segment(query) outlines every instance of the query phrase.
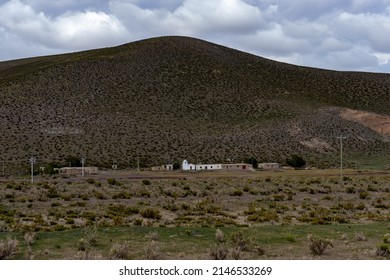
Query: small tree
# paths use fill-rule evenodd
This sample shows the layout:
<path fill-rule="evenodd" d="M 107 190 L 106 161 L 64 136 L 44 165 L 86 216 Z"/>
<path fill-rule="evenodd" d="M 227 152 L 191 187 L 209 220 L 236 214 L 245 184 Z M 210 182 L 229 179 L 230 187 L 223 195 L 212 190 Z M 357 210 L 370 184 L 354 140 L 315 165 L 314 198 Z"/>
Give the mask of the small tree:
<path fill-rule="evenodd" d="M 300 168 L 306 165 L 306 163 L 305 159 L 300 156 L 296 154 L 294 154 L 289 157 L 291 158 L 286 159 L 286 163 L 291 166 L 295 168 Z"/>
<path fill-rule="evenodd" d="M 65 159 L 65 160 L 67 163 L 71 165 L 71 167 L 80 167 L 82 166 L 80 158 L 75 156 L 70 156 Z"/>
<path fill-rule="evenodd" d="M 175 162 L 174 164 L 173 162 L 173 170 L 179 170 L 181 167 L 180 163 Z"/>
<path fill-rule="evenodd" d="M 243 161 L 246 162 L 244 163 L 251 164 L 254 169 L 257 169 L 258 167 L 258 161 L 253 157 L 249 158 L 247 158 Z"/>

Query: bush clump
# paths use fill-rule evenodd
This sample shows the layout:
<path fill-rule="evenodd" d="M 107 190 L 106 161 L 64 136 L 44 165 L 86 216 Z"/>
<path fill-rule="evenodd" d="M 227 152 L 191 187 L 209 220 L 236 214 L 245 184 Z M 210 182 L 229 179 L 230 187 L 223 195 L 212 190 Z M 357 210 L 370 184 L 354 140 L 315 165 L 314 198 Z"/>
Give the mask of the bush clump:
<path fill-rule="evenodd" d="M 377 256 L 386 257 L 386 258 L 390 256 L 390 249 L 388 244 L 382 244 L 377 247 L 376 254 Z"/>
<path fill-rule="evenodd" d="M 140 213 L 143 218 L 155 219 L 157 220 L 161 219 L 161 215 L 159 210 L 150 207 L 141 210 Z"/>
<path fill-rule="evenodd" d="M 7 238 L 5 239 L 0 241 L 0 260 L 10 259 L 11 258 L 15 256 L 18 252 L 18 241 L 15 239 Z"/>
<path fill-rule="evenodd" d="M 333 245 L 332 241 L 329 240 L 318 236 L 312 235 L 308 235 L 309 245 L 310 250 L 313 255 L 320 255 L 324 254 L 324 251 L 329 247 L 333 247 Z"/>
<path fill-rule="evenodd" d="M 126 243 L 115 243 L 110 250 L 109 255 L 109 259 L 114 260 L 125 260 L 130 259 L 131 254 L 131 250 L 129 245 Z"/>
<path fill-rule="evenodd" d="M 228 256 L 229 252 L 229 251 L 225 244 L 216 244 L 210 249 L 209 254 L 209 255 L 212 260 L 226 260 Z"/>

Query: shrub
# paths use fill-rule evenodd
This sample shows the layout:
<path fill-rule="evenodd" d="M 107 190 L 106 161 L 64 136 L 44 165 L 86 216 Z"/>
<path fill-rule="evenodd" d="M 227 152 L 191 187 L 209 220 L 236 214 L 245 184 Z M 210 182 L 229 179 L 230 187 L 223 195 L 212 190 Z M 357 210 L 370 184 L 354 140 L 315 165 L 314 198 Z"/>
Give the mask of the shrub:
<path fill-rule="evenodd" d="M 152 219 L 157 219 L 157 220 L 161 219 L 161 215 L 159 210 L 150 207 L 148 208 L 142 209 L 140 213 L 142 217 Z"/>
<path fill-rule="evenodd" d="M 240 190 L 234 190 L 231 194 L 230 192 L 230 196 L 242 196 L 243 194 L 244 193 Z"/>
<path fill-rule="evenodd" d="M 230 253 L 232 259 L 235 260 L 239 260 L 241 259 L 242 251 L 238 248 L 233 248 Z"/>
<path fill-rule="evenodd" d="M 134 219 L 133 222 L 134 225 L 137 226 L 142 226 L 143 222 L 143 220 L 141 219 Z"/>
<path fill-rule="evenodd" d="M 217 244 L 212 247 L 209 252 L 209 256 L 210 256 L 212 260 L 226 260 L 228 256 L 229 251 L 228 250 L 226 246 L 227 245 L 221 244 Z"/>
<path fill-rule="evenodd" d="M 284 239 L 289 242 L 296 242 L 296 237 L 295 235 L 291 233 L 288 233 L 284 235 Z"/>
<path fill-rule="evenodd" d="M 27 245 L 30 246 L 34 243 L 37 238 L 37 234 L 34 232 L 26 232 L 24 235 L 24 239 Z"/>
<path fill-rule="evenodd" d="M 356 189 L 352 186 L 348 187 L 347 186 L 346 193 L 351 194 L 356 192 Z"/>
<path fill-rule="evenodd" d="M 219 242 L 223 242 L 224 240 L 224 233 L 219 229 L 217 229 L 215 235 L 216 240 Z"/>
<path fill-rule="evenodd" d="M 108 184 L 114 186 L 114 185 L 119 186 L 122 184 L 115 179 L 113 178 L 108 178 L 107 180 Z"/>
<path fill-rule="evenodd" d="M 94 190 L 93 193 L 96 198 L 102 200 L 106 199 L 105 195 L 102 193 Z"/>
<path fill-rule="evenodd" d="M 325 239 L 321 237 L 312 235 L 308 235 L 309 245 L 310 250 L 313 255 L 322 255 L 328 246 L 333 247 L 333 244 L 331 240 Z"/>
<path fill-rule="evenodd" d="M 86 251 L 88 249 L 89 245 L 88 241 L 86 239 L 82 238 L 81 238 L 78 243 L 78 250 L 81 251 Z"/>
<path fill-rule="evenodd" d="M 376 255 L 378 256 L 385 257 L 389 257 L 390 255 L 390 249 L 388 244 L 382 244 L 378 246 L 376 251 Z"/>
<path fill-rule="evenodd" d="M 286 159 L 286 163 L 291 166 L 295 168 L 300 168 L 306 165 L 306 161 L 300 156 L 296 154 L 294 154 L 289 157 L 291 158 Z"/>
<path fill-rule="evenodd" d="M 390 234 L 388 233 L 384 235 L 383 240 L 384 243 L 390 244 Z"/>
<path fill-rule="evenodd" d="M 67 229 L 68 228 L 63 225 L 57 225 L 59 224 L 55 225 L 54 230 L 57 231 L 63 231 Z"/>
<path fill-rule="evenodd" d="M 160 250 L 155 240 L 152 240 L 146 244 L 144 251 L 145 249 L 145 258 L 148 260 L 155 260 L 159 258 L 160 254 Z"/>
<path fill-rule="evenodd" d="M 118 193 L 113 195 L 112 198 L 113 199 L 130 199 L 132 198 L 132 194 L 128 192 L 122 191 Z"/>
<path fill-rule="evenodd" d="M 96 181 L 92 178 L 88 178 L 87 180 L 86 178 L 86 182 L 90 184 L 94 184 L 95 182 Z"/>
<path fill-rule="evenodd" d="M 145 185 L 151 185 L 151 184 L 150 180 L 144 179 L 143 181 L 142 179 L 142 184 Z"/>
<path fill-rule="evenodd" d="M 362 199 L 366 199 L 368 196 L 368 192 L 363 191 L 359 193 L 359 198 Z"/>
<path fill-rule="evenodd" d="M 115 243 L 110 250 L 109 255 L 109 259 L 114 260 L 125 260 L 130 259 L 130 248 L 128 244 L 126 243 Z"/>
<path fill-rule="evenodd" d="M 355 237 L 357 241 L 366 241 L 367 239 L 365 235 L 363 234 L 365 233 L 356 233 Z"/>
<path fill-rule="evenodd" d="M 0 243 L 0 260 L 10 259 L 16 255 L 18 251 L 18 242 L 16 239 L 6 238 L 5 240 L 1 240 Z"/>
<path fill-rule="evenodd" d="M 241 250 L 242 251 L 246 251 L 253 247 L 255 241 L 253 237 L 249 236 L 250 237 L 243 235 L 245 234 L 241 231 L 233 233 L 230 237 L 230 242 L 234 248 L 237 248 Z"/>
<path fill-rule="evenodd" d="M 356 205 L 356 209 L 359 210 L 364 210 L 366 206 L 365 205 L 364 203 L 360 203 L 357 207 Z"/>

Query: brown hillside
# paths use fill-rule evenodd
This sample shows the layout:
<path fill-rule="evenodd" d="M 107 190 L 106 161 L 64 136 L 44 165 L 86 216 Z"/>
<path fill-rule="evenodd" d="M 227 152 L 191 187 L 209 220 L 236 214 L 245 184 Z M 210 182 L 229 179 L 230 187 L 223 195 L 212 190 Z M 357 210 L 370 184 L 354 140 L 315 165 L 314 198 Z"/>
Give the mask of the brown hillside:
<path fill-rule="evenodd" d="M 345 151 L 347 156 L 354 159 L 369 156 L 384 156 L 390 149 L 389 142 L 378 130 L 361 122 L 340 116 L 340 110 L 348 109 L 369 112 L 386 118 L 390 117 L 390 75 L 368 73 L 328 71 L 280 63 L 196 39 L 183 37 L 162 37 L 132 43 L 116 47 L 56 56 L 41 57 L 0 63 L 0 157 L 8 164 L 27 164 L 31 155 L 36 156 L 39 162 L 63 162 L 67 156 L 86 156 L 88 164 L 94 164 L 110 166 L 115 159 L 121 167 L 134 167 L 139 158 L 142 167 L 187 159 L 193 162 L 223 162 L 229 159 L 237 161 L 253 156 L 262 161 L 284 161 L 289 154 L 296 153 L 303 155 L 314 165 L 326 166 L 336 164 L 338 149 L 337 135 L 343 134 L 347 136 Z"/>

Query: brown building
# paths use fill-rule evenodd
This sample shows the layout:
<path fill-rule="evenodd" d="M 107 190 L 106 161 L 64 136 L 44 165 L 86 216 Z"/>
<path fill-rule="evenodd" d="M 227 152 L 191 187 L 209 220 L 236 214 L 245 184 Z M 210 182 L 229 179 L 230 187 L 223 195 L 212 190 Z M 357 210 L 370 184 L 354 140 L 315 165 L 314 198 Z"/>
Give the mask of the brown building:
<path fill-rule="evenodd" d="M 253 170 L 253 168 L 251 164 L 241 163 L 236 163 L 232 164 L 221 164 L 221 169 L 224 170 Z"/>
<path fill-rule="evenodd" d="M 81 175 L 83 167 L 64 167 L 59 169 L 59 174 L 64 175 L 72 175 L 76 176 L 77 175 Z M 88 174 L 90 175 L 94 174 L 98 174 L 98 167 L 84 167 L 84 174 Z"/>
<path fill-rule="evenodd" d="M 281 167 L 279 163 L 260 163 L 259 165 L 258 163 L 258 168 L 267 170 L 271 170 L 280 169 Z"/>

